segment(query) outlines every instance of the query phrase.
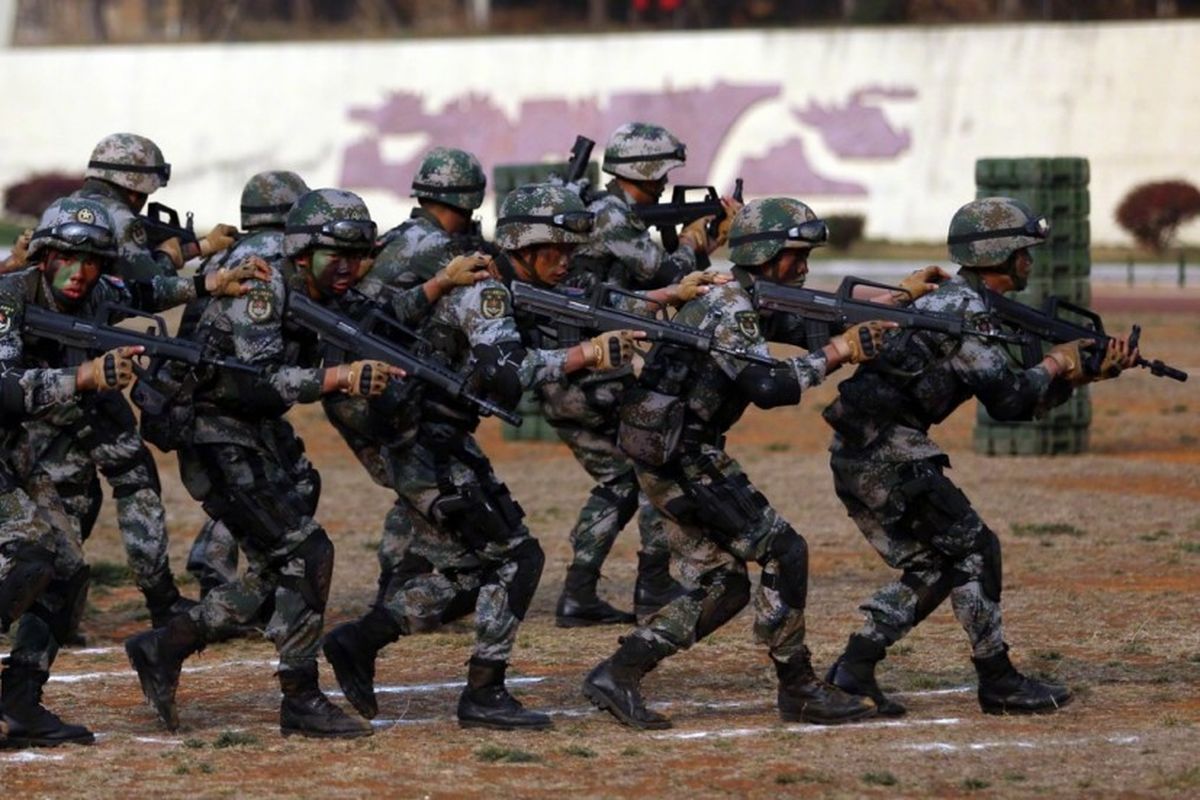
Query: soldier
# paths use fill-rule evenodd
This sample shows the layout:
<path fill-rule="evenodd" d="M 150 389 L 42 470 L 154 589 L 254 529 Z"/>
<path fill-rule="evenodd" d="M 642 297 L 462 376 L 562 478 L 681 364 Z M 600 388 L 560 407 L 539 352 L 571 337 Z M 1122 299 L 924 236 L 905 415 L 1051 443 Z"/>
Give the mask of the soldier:
<path fill-rule="evenodd" d="M 231 247 L 205 265 L 205 271 L 215 270 L 227 264 L 236 264 L 252 256 L 260 258 L 274 269 L 283 269 L 285 258 L 283 244 L 286 215 L 298 198 L 310 190 L 301 177 L 290 171 L 265 171 L 252 176 L 244 186 L 240 200 L 241 221 L 244 235 Z M 216 586 L 233 581 L 237 577 L 238 553 L 236 541 L 228 529 L 218 521 L 210 519 L 204 524 L 189 553 L 187 568 L 199 584 L 202 598 Z M 306 485 L 316 474 L 307 458 L 302 456 L 293 463 L 298 491 L 305 495 L 316 492 L 316 487 Z M 201 301 L 189 305 L 179 330 L 179 336 L 191 337 L 208 302 Z M 270 618 L 273 604 L 269 598 L 263 605 L 258 620 L 264 623 Z"/>
<path fill-rule="evenodd" d="M 545 556 L 523 521 L 524 512 L 495 474 L 472 434 L 479 420 L 473 409 L 428 392 L 422 404 L 419 432 L 393 480 L 413 510 L 414 534 L 408 551 L 436 568 L 419 574 L 397 573 L 374 607 L 362 619 L 337 627 L 327 635 L 324 650 L 348 699 L 368 718 L 378 713 L 373 684 L 377 651 L 402 635 L 429 630 L 461 612 L 454 604 L 476 594 L 476 644 L 456 713 L 461 726 L 505 729 L 550 727 L 550 717 L 527 709 L 505 689 L 505 676 L 516 633 L 536 589 Z M 439 301 L 420 332 L 456 370 L 471 369 L 494 401 L 513 408 L 524 388 L 585 368 L 612 369 L 630 359 L 635 335 L 627 330 L 609 333 L 567 349 L 537 350 L 524 348 L 512 315 L 510 296 L 504 280 L 492 279 L 455 290 Z M 504 200 L 497 225 L 497 243 L 502 249 L 492 273 L 507 280 L 562 279 L 571 249 L 585 239 L 593 219 L 576 195 L 560 187 L 539 185 L 517 188 Z"/>
<path fill-rule="evenodd" d="M 5 489 L 13 503 L 4 502 L 0 552 L 21 562 L 24 577 L 6 585 L 3 593 L 23 586 L 25 599 L 15 604 L 30 609 L 21 619 L 3 675 L 3 711 L 11 742 L 39 745 L 68 741 L 91 742 L 92 734 L 83 728 L 66 724 L 40 706 L 41 691 L 59 648 L 74 623 L 88 575 L 77 528 L 60 503 L 54 484 L 44 471 L 34 469 L 44 458 L 37 446 L 48 437 L 39 432 L 44 424 L 70 425 L 87 416 L 86 408 L 118 392 L 106 391 L 74 399 L 70 384 L 71 372 L 52 369 L 67 360 L 58 342 L 21 336 L 24 311 L 30 304 L 69 314 L 90 315 L 99 304 L 111 302 L 148 307 L 171 305 L 208 293 L 240 293 L 240 281 L 250 270 L 227 270 L 199 279 L 159 276 L 148 282 L 126 283 L 107 275 L 118 255 L 112 222 L 105 207 L 87 199 L 63 198 L 48 207 L 32 237 L 28 256 L 35 267 L 0 278 L 0 351 L 6 387 L 13 388 L 9 378 L 23 368 L 37 367 L 32 376 L 58 376 L 39 396 L 36 385 L 21 377 L 15 387 L 25 389 L 25 410 L 31 414 L 52 405 L 44 414 L 17 427 L 5 421 L 5 449 L 13 469 Z M 120 389 L 132 381 L 132 355 L 141 350 L 125 348 L 85 363 L 75 374 L 75 389 Z M 42 593 L 27 594 L 39 581 L 34 561 L 53 567 Z M 6 409 L 20 408 L 21 393 L 0 397 Z M 43 549 L 16 557 L 13 550 L 21 541 Z M 4 611 L 6 625 L 18 612 Z"/>
<path fill-rule="evenodd" d="M 669 573 L 670 554 L 661 518 L 653 505 L 640 498 L 633 465 L 616 445 L 617 413 L 622 393 L 633 380 L 629 370 L 613 375 L 582 374 L 538 387 L 542 413 L 596 483 L 570 532 L 573 556 L 556 609 L 556 624 L 565 627 L 635 622 L 635 617 L 598 598 L 596 587 L 602 566 L 618 535 L 639 508 L 640 549 L 634 595 L 635 615 L 644 619 L 686 591 Z M 603 171 L 614 176 L 601 193 L 584 193 L 597 224 L 588 241 L 577 249 L 563 287 L 589 289 L 602 282 L 625 288 L 652 288 L 668 285 L 697 268 L 697 254 L 707 255 L 724 244 L 728 227 L 722 226 L 715 237 L 708 237 L 708 218 L 693 222 L 681 232 L 679 249 L 666 254 L 631 209 L 632 204 L 656 202 L 664 190 L 669 172 L 685 163 L 685 146 L 663 127 L 642 123 L 626 123 L 612 133 L 605 149 Z M 739 204 L 726 199 L 727 215 L 732 218 Z"/>
<path fill-rule="evenodd" d="M 839 386 L 839 396 L 822 414 L 835 431 L 830 449 L 835 488 L 853 521 L 890 567 L 903 571 L 899 580 L 881 589 L 860 607 L 867 620 L 830 671 L 829 679 L 844 690 L 873 698 L 883 715 L 899 716 L 906 708 L 882 693 L 873 672 L 890 647 L 949 597 L 956 615 L 969 637 L 979 681 L 978 699 L 986 713 L 1054 712 L 1072 698 L 1066 687 L 1030 679 L 1017 671 L 1009 660 L 1001 623 L 1001 559 L 999 539 L 973 509 L 967 497 L 944 475 L 950 460 L 928 436 L 929 429 L 974 395 L 996 420 L 1027 420 L 1067 400 L 1075 386 L 1116 376 L 1137 358 L 1124 341 L 1115 339 L 1098 376 L 1083 374 L 1079 342 L 1056 345 L 1038 366 L 1018 371 L 1011 367 L 1003 346 L 974 338 L 956 339 L 922 330 L 889 339 L 878 365 L 862 369 Z M 988 326 L 988 308 L 981 289 L 1003 293 L 1024 288 L 1033 264 L 1029 248 L 1043 244 L 1050 227 L 1023 202 L 995 196 L 967 203 L 952 216 L 948 239 L 950 259 L 962 266 L 956 277 L 915 302 L 918 308 L 975 315 L 979 326 Z"/>
<path fill-rule="evenodd" d="M 768 648 L 779 679 L 778 706 L 783 720 L 830 724 L 865 718 L 874 714 L 874 703 L 844 693 L 820 681 L 813 672 L 808 648 L 804 645 L 807 584 L 807 546 L 803 539 L 773 508 L 724 449 L 725 433 L 751 403 L 762 408 L 798 403 L 803 390 L 816 385 L 843 363 L 857 364 L 872 357 L 888 323 L 872 322 L 853 327 L 818 351 L 768 367 L 719 353 L 699 354 L 660 344 L 651 351 L 636 387 L 626 394 L 619 435 L 622 448 L 633 457 L 642 491 L 669 522 L 667 533 L 674 559 L 693 590 L 670 603 L 622 641 L 617 651 L 591 671 L 582 685 L 585 696 L 629 727 L 654 729 L 670 727 L 671 720 L 646 708 L 640 692 L 640 679 L 661 660 L 707 636 L 733 618 L 750 600 L 749 560 L 762 565 L 762 576 L 755 597 L 755 635 Z M 739 211 L 729 231 L 735 281 L 717 287 L 682 308 L 674 321 L 712 332 L 722 346 L 766 356 L 767 350 L 752 296 L 755 280 L 795 282 L 807 273 L 807 254 L 826 240 L 826 227 L 804 203 L 781 198 L 755 201 Z"/>

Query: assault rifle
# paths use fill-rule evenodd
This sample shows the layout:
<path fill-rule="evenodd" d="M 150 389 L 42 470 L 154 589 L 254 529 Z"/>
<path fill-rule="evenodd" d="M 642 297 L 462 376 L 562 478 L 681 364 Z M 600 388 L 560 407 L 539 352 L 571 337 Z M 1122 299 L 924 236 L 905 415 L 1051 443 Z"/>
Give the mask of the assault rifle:
<path fill-rule="evenodd" d="M 676 345 L 704 353 L 715 352 L 758 364 L 774 366 L 778 363 L 773 358 L 734 348 L 728 348 L 716 343 L 712 334 L 686 325 L 652 317 L 645 317 L 633 312 L 614 307 L 604 302 L 604 297 L 613 294 L 623 295 L 635 298 L 642 302 L 652 302 L 634 293 L 606 284 L 597 285 L 590 295 L 573 296 L 559 292 L 541 289 L 515 280 L 511 287 L 514 306 L 556 323 L 560 331 L 560 344 L 578 339 L 585 331 L 588 336 L 621 329 L 645 331 L 647 340 Z"/>
<path fill-rule="evenodd" d="M 1022 336 L 1021 346 L 1023 366 L 1029 367 L 1038 364 L 1043 358 L 1043 343 L 1058 344 L 1081 339 L 1092 340 L 1095 344 L 1086 353 L 1083 365 L 1088 375 L 1098 374 L 1111 338 L 1106 334 L 1101 317 L 1094 311 L 1054 296 L 1047 297 L 1043 309 L 1038 309 L 989 290 L 984 290 L 983 295 L 986 304 L 1002 323 L 1018 331 Z M 1182 382 L 1187 381 L 1188 373 L 1170 366 L 1159 360 L 1149 360 L 1139 355 L 1134 365 L 1147 369 L 1156 377 L 1165 377 Z M 1129 338 L 1130 349 L 1138 347 L 1141 330 L 1140 326 L 1135 324 Z M 1060 310 L 1079 317 L 1081 321 L 1073 321 L 1060 316 Z"/>
<path fill-rule="evenodd" d="M 454 399 L 466 401 L 484 416 L 493 415 L 514 426 L 521 426 L 521 416 L 469 391 L 466 377 L 433 359 L 420 356 L 376 329 L 382 327 L 405 332 L 403 326 L 390 315 L 377 311 L 370 312 L 360 321 L 320 305 L 299 292 L 290 292 L 286 313 L 292 321 L 317 335 L 328 347 L 362 358 L 381 361 L 404 370 L 408 377 L 429 384 Z"/>
<path fill-rule="evenodd" d="M 180 226 L 179 212 L 159 202 L 150 202 L 144 215 L 138 216 L 147 235 L 147 246 L 152 249 L 169 238 L 179 238 L 181 246 L 191 243 L 197 244 L 198 240 L 194 230 L 193 216 L 192 212 L 186 212 L 186 225 Z"/>
<path fill-rule="evenodd" d="M 576 183 L 586 177 L 591 155 L 595 145 L 595 141 L 581 135 L 577 135 L 575 142 L 570 151 L 571 157 L 567 165 L 564 180 L 568 183 Z"/>
<path fill-rule="evenodd" d="M 758 308 L 792 314 L 804 320 L 807 348 L 810 352 L 824 346 L 832 336 L 853 325 L 872 320 L 894 321 L 902 327 L 933 331 L 956 337 L 973 336 L 988 340 L 1023 343 L 1023 336 L 978 328 L 963 314 L 918 309 L 908 306 L 892 306 L 853 297 L 855 287 L 863 286 L 894 291 L 903 291 L 889 285 L 847 276 L 834 293 L 760 280 L 755 283 L 754 294 Z"/>

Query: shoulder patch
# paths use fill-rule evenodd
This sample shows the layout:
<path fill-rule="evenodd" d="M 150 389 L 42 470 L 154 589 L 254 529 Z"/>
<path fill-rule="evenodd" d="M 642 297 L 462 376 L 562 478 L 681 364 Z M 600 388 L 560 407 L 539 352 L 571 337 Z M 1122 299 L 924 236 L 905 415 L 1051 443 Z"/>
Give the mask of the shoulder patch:
<path fill-rule="evenodd" d="M 10 329 L 12 325 L 13 309 L 8 306 L 0 306 L 0 335 L 6 334 Z"/>
<path fill-rule="evenodd" d="M 491 287 L 481 290 L 481 299 L 480 312 L 485 319 L 497 319 L 505 315 L 508 297 L 506 290 L 498 287 Z"/>
<path fill-rule="evenodd" d="M 135 219 L 129 226 L 129 233 L 131 240 L 140 246 L 145 246 L 148 238 L 145 228 L 141 221 Z"/>
<path fill-rule="evenodd" d="M 735 313 L 735 320 L 739 330 L 744 336 L 750 339 L 756 339 L 760 338 L 759 318 L 757 312 L 753 311 L 743 311 Z"/>
<path fill-rule="evenodd" d="M 265 322 L 272 317 L 274 309 L 274 294 L 268 289 L 258 288 L 250 291 L 247 295 L 247 314 L 252 321 L 258 323 Z"/>

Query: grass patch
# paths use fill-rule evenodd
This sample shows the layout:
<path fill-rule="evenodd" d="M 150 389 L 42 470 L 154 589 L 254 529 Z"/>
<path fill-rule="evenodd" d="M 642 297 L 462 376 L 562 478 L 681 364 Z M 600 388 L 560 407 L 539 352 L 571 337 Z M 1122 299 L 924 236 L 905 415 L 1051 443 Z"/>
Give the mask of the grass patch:
<path fill-rule="evenodd" d="M 969 791 L 973 791 L 985 789 L 991 785 L 989 781 L 977 778 L 967 778 L 962 781 L 962 789 Z"/>
<path fill-rule="evenodd" d="M 861 777 L 862 781 L 867 784 L 883 786 L 893 786 L 899 783 L 898 779 L 889 771 L 873 771 L 864 773 Z"/>
<path fill-rule="evenodd" d="M 1182 542 L 1180 545 L 1180 549 L 1184 552 L 1191 554 L 1200 554 L 1200 542 Z"/>
<path fill-rule="evenodd" d="M 1170 536 L 1171 532 L 1165 529 L 1160 528 L 1150 533 L 1142 534 L 1138 535 L 1138 540 L 1145 542 L 1152 542 L 1161 540 Z"/>
<path fill-rule="evenodd" d="M 93 586 L 99 586 L 108 587 L 124 585 L 133 582 L 133 573 L 127 564 L 107 561 L 97 561 L 91 565 L 90 580 Z"/>
<path fill-rule="evenodd" d="M 539 755 L 517 748 L 494 745 L 486 745 L 475 751 L 476 758 L 486 763 L 536 763 L 542 760 Z"/>
<path fill-rule="evenodd" d="M 1044 651 L 1038 650 L 1033 652 L 1037 658 L 1049 661 L 1060 661 L 1063 657 L 1061 652 L 1054 650 L 1046 650 Z"/>
<path fill-rule="evenodd" d="M 213 748 L 220 749 L 232 747 L 250 746 L 259 744 L 259 739 L 252 734 L 241 731 L 233 731 L 227 730 L 221 732 L 216 738 L 213 743 Z"/>
<path fill-rule="evenodd" d="M 1010 771 L 1004 773 L 1003 778 L 1006 781 L 1012 783 L 1022 782 L 1027 780 L 1027 776 L 1020 772 Z"/>
<path fill-rule="evenodd" d="M 642 750 L 634 746 L 628 746 L 621 751 L 620 754 L 625 757 L 637 757 L 642 755 Z"/>
<path fill-rule="evenodd" d="M 1011 527 L 1012 535 L 1020 537 L 1053 537 L 1057 536 L 1080 537 L 1085 536 L 1085 531 L 1068 523 L 1013 523 Z"/>
<path fill-rule="evenodd" d="M 563 752 L 567 755 L 582 758 L 594 758 L 597 754 L 596 752 L 586 747 L 578 745 L 571 745 L 564 748 Z"/>
<path fill-rule="evenodd" d="M 189 749 L 203 749 L 207 744 L 204 740 L 196 738 L 188 738 L 183 741 L 182 746 Z"/>
<path fill-rule="evenodd" d="M 1200 788 L 1200 766 L 1193 766 L 1167 776 L 1163 780 L 1159 785 L 1161 788 L 1176 789 L 1176 790 Z"/>
<path fill-rule="evenodd" d="M 805 772 L 786 772 L 777 774 L 774 779 L 775 784 L 780 785 L 791 785 L 808 783 L 827 784 L 832 782 L 832 778 L 824 773 L 813 771 Z"/>

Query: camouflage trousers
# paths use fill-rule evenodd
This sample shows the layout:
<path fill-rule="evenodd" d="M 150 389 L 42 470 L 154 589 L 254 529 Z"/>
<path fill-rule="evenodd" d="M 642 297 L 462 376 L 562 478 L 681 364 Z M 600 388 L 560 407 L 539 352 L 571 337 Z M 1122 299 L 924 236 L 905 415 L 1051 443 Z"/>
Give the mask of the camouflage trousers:
<path fill-rule="evenodd" d="M 63 506 L 51 481 L 43 474 L 27 475 L 27 470 L 0 463 L 0 586 L 10 576 L 16 553 L 25 545 L 36 545 L 53 555 L 53 575 L 49 583 L 16 622 L 12 636 L 10 661 L 44 673 L 49 671 L 57 655 L 61 638 L 73 625 L 80 613 L 87 573 L 78 532 Z"/>
<path fill-rule="evenodd" d="M 474 657 L 491 661 L 509 661 L 518 629 L 536 589 L 544 560 L 541 549 L 522 521 L 523 514 L 471 436 L 448 426 L 428 425 L 416 443 L 394 452 L 387 450 L 388 478 L 400 499 L 392 514 L 408 524 L 395 526 L 392 533 L 407 530 L 404 536 L 393 536 L 385 558 L 381 549 L 381 563 L 397 565 L 380 592 L 378 603 L 406 633 L 427 631 L 468 612 L 474 598 L 475 626 Z"/>
<path fill-rule="evenodd" d="M 570 534 L 573 551 L 573 565 L 598 573 L 619 534 L 637 510 L 641 550 L 647 554 L 668 552 L 666 534 L 661 514 L 640 492 L 632 461 L 616 445 L 615 436 L 580 426 L 555 424 L 557 434 L 596 483 L 582 509 Z"/>
<path fill-rule="evenodd" d="M 804 602 L 807 583 L 807 561 L 799 568 L 783 569 L 773 550 L 777 544 L 791 542 L 803 551 L 804 541 L 749 482 L 739 464 L 720 449 L 705 444 L 661 468 L 638 464 L 637 474 L 643 493 L 663 516 L 673 563 L 685 583 L 698 588 L 663 607 L 633 634 L 649 640 L 661 658 L 688 647 L 732 619 L 752 599 L 747 563 L 753 560 L 762 566 L 762 578 L 753 593 L 755 638 L 780 662 L 800 653 L 805 639 Z M 786 580 L 792 584 L 783 592 L 792 598 L 793 604 L 786 603 L 779 589 Z"/>
<path fill-rule="evenodd" d="M 950 463 L 944 457 L 913 462 L 893 463 L 835 457 L 831 460 L 835 489 L 852 519 L 887 564 L 902 573 L 898 580 L 884 587 L 860 606 L 867 619 L 861 634 L 887 647 L 901 638 L 949 597 L 955 616 L 969 636 L 975 658 L 986 658 L 1001 652 L 1004 646 L 1000 604 L 1001 568 L 999 540 L 974 511 L 965 495 L 942 472 Z"/>
<path fill-rule="evenodd" d="M 228 529 L 249 564 L 243 576 L 210 590 L 202 602 L 188 613 L 206 639 L 214 639 L 231 627 L 250 624 L 269 597 L 274 597 L 275 609 L 265 633 L 277 647 L 281 669 L 301 668 L 316 661 L 333 564 L 333 544 L 314 518 L 319 482 L 314 475 L 304 482 L 296 480 L 296 464 L 304 450 L 287 421 L 267 418 L 255 429 L 261 438 L 251 446 L 246 443 L 197 443 L 179 449 L 181 478 L 186 487 L 208 514 Z"/>
<path fill-rule="evenodd" d="M 139 588 L 155 587 L 170 579 L 166 517 L 156 465 L 137 429 L 137 423 L 127 400 L 119 392 L 102 392 L 89 399 L 88 404 L 69 408 L 70 423 L 62 424 L 52 416 L 46 420 L 27 422 L 25 428 L 33 449 L 36 470 L 45 474 L 55 485 L 68 514 L 79 527 L 82 541 L 89 537 L 101 502 L 97 468 L 110 484 L 117 507 L 117 519 L 128 562 Z"/>

